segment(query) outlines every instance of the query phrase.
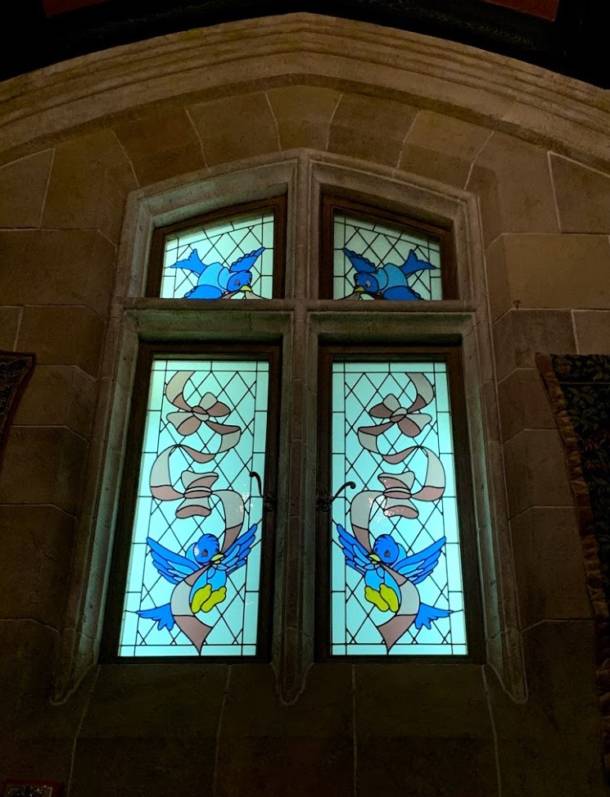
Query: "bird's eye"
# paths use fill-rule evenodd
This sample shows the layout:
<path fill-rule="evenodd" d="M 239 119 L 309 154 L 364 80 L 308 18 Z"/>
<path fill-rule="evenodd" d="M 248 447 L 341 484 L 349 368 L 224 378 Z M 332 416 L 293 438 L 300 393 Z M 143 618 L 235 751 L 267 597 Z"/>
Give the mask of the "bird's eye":
<path fill-rule="evenodd" d="M 387 558 L 389 558 L 390 554 L 390 552 L 391 551 L 387 550 L 384 552 L 384 556 Z"/>
<path fill-rule="evenodd" d="M 206 548 L 202 553 L 203 556 L 207 556 L 208 554 L 208 552 Z"/>

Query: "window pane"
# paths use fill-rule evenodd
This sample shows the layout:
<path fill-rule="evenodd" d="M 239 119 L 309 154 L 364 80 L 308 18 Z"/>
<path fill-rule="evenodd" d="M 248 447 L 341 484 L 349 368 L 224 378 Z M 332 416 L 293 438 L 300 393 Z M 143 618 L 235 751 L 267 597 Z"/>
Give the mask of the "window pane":
<path fill-rule="evenodd" d="M 333 225 L 333 299 L 438 300 L 442 298 L 440 247 L 438 240 L 423 233 L 413 233 L 387 223 L 372 219 L 368 221 L 335 211 Z"/>
<path fill-rule="evenodd" d="M 331 652 L 335 655 L 461 655 L 467 653 L 453 446 L 447 368 L 443 362 L 333 362 L 331 494 L 337 496 L 332 505 L 331 586 Z"/>
<path fill-rule="evenodd" d="M 155 359 L 152 367 L 119 647 L 120 656 L 253 655 L 256 646 L 261 560 L 261 547 L 266 434 L 268 406 L 269 363 L 261 360 Z"/>
<path fill-rule="evenodd" d="M 196 228 L 171 234 L 165 239 L 165 246 L 160 297 L 165 298 L 181 298 L 211 300 L 230 299 L 271 298 L 273 293 L 274 233 L 274 215 L 272 209 L 254 214 L 215 222 Z"/>

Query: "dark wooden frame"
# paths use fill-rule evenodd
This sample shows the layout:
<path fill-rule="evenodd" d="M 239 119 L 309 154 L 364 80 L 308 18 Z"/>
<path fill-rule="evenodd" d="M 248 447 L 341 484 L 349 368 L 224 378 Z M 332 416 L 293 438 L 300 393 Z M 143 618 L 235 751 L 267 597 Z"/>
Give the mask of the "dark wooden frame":
<path fill-rule="evenodd" d="M 412 656 L 356 655 L 335 656 L 331 652 L 330 549 L 331 543 L 330 528 L 332 507 L 327 500 L 318 500 L 316 560 L 318 583 L 316 589 L 316 656 L 319 661 L 368 661 L 405 664 L 410 661 L 440 663 L 484 662 L 484 650 L 481 601 L 472 482 L 469 453 L 467 419 L 461 360 L 461 349 L 457 346 L 340 346 L 321 343 L 319 351 L 318 399 L 319 434 L 318 496 L 329 496 L 331 481 L 331 427 L 332 393 L 331 365 L 336 361 L 385 361 L 400 360 L 444 362 L 447 366 L 454 446 L 456 487 L 460 533 L 460 542 L 468 655 L 463 656 L 439 655 Z"/>
<path fill-rule="evenodd" d="M 164 343 L 142 343 L 136 368 L 124 465 L 111 569 L 113 583 L 109 589 L 100 657 L 102 663 L 170 662 L 174 663 L 198 661 L 212 662 L 269 661 L 271 648 L 274 541 L 276 522 L 275 496 L 277 489 L 277 468 L 279 445 L 279 412 L 281 377 L 281 343 L 263 344 L 252 343 L 226 344 L 206 343 L 186 345 Z M 226 360 L 263 359 L 269 361 L 269 395 L 264 483 L 265 487 L 258 622 L 257 627 L 257 654 L 250 656 L 204 656 L 200 655 L 168 657 L 162 656 L 123 657 L 117 654 L 137 492 L 152 362 L 156 355 L 163 355 L 176 359 L 197 357 Z"/>
<path fill-rule="evenodd" d="M 273 298 L 283 298 L 285 278 L 286 220 L 286 196 L 282 195 L 277 197 L 224 207 L 180 222 L 156 228 L 152 236 L 145 295 L 149 297 L 159 297 L 162 276 L 165 238 L 170 234 L 202 227 L 215 221 L 228 220 L 235 220 L 257 211 L 271 210 L 274 215 Z"/>
<path fill-rule="evenodd" d="M 443 300 L 458 299 L 455 249 L 451 228 L 411 218 L 393 203 L 388 203 L 383 206 L 368 204 L 365 197 L 344 196 L 336 193 L 330 194 L 323 193 L 321 200 L 321 225 L 319 271 L 319 298 L 324 299 L 332 299 L 333 261 L 333 221 L 336 212 L 342 212 L 365 221 L 376 221 L 385 222 L 411 234 L 423 234 L 436 238 L 439 242 L 441 257 L 441 277 L 443 292 Z M 427 301 L 416 302 L 423 308 Z M 369 302 L 366 307 L 368 311 L 373 303 Z"/>

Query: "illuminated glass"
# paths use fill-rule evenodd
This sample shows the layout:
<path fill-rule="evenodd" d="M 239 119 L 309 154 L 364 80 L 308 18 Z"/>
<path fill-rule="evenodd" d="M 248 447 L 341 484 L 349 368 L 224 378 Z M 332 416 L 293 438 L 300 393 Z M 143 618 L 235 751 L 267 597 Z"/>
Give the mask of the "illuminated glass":
<path fill-rule="evenodd" d="M 208 300 L 271 298 L 273 294 L 274 234 L 274 216 L 272 210 L 261 213 L 211 223 L 201 227 L 171 234 L 166 237 L 160 296 L 164 298 L 180 298 Z"/>
<path fill-rule="evenodd" d="M 335 211 L 333 226 L 333 299 L 390 300 L 442 300 L 442 288 L 440 246 L 438 240 L 423 233 L 408 232 L 385 222 L 365 220 Z"/>
<path fill-rule="evenodd" d="M 332 373 L 332 431 L 331 488 L 334 499 L 332 503 L 331 588 L 331 651 L 333 655 L 463 655 L 467 654 L 453 442 L 447 368 L 443 362 L 334 362 Z"/>
<path fill-rule="evenodd" d="M 120 656 L 243 656 L 256 654 L 263 510 L 261 494 L 264 489 L 265 451 L 268 405 L 269 363 L 261 360 L 155 359 L 152 367 L 119 647 Z"/>

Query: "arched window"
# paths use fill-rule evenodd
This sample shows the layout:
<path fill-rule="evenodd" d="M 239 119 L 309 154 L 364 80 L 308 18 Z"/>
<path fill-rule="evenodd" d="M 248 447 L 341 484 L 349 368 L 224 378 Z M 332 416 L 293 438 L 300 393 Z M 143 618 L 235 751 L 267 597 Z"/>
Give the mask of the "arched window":
<path fill-rule="evenodd" d="M 480 657 L 480 619 L 460 338 L 437 321 L 439 308 L 454 310 L 461 300 L 451 224 L 447 219 L 422 219 L 395 200 L 319 185 L 313 200 L 302 190 L 286 190 L 236 205 L 224 205 L 155 228 L 146 275 L 141 277 L 136 309 L 139 348 L 104 641 L 105 657 L 226 657 L 269 658 L 271 639 L 286 615 L 272 610 L 275 573 L 296 565 L 313 589 L 305 613 L 312 615 L 318 657 Z M 305 245 L 320 253 L 315 269 L 299 273 L 298 247 Z M 294 529 L 311 517 L 305 536 Z"/>

